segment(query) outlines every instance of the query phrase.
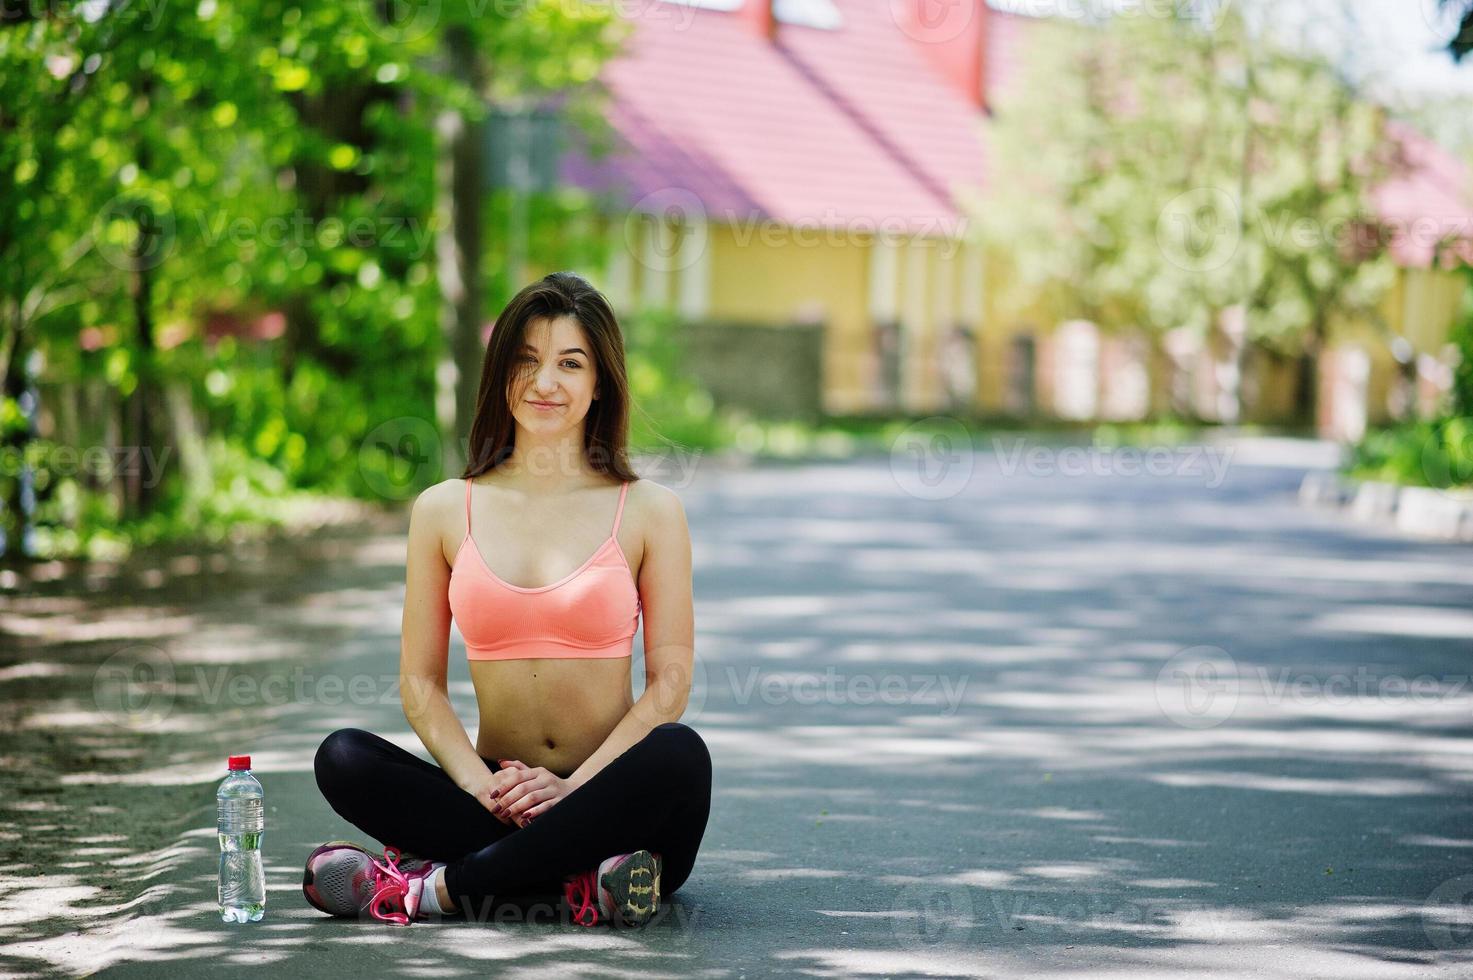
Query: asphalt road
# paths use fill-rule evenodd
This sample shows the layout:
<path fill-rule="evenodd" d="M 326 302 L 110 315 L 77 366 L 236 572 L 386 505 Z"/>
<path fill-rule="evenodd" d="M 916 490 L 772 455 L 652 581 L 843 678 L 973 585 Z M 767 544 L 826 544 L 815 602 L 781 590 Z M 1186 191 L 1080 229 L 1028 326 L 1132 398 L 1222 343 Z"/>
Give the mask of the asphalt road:
<path fill-rule="evenodd" d="M 59 970 L 102 967 L 106 976 L 195 976 L 247 969 L 292 975 L 768 977 L 1448 977 L 1473 975 L 1473 813 L 1468 786 L 1473 774 L 1473 554 L 1466 545 L 1421 542 L 1297 505 L 1294 493 L 1305 470 L 1328 464 L 1324 446 L 1262 441 L 1152 455 L 1054 450 L 1005 442 L 951 458 L 945 445 L 856 461 L 735 468 L 693 459 L 649 475 L 681 492 L 693 527 L 700 678 L 684 721 L 704 735 L 716 765 L 712 815 L 696 870 L 662 920 L 637 933 L 511 921 L 398 927 L 327 919 L 302 901 L 300 862 L 318 841 L 357 834 L 317 794 L 310 767 L 320 737 L 343 724 L 368 728 L 422 751 L 392 700 L 402 593 L 402 540 L 391 535 L 359 541 L 334 572 L 273 612 L 271 656 L 228 667 L 243 683 L 242 741 L 267 789 L 269 907 L 261 924 L 226 926 L 214 915 L 213 762 L 181 762 L 130 781 L 142 793 L 150 779 L 197 786 L 200 801 L 145 896 L 113 920 L 7 952 Z M 452 683 L 463 720 L 475 719 L 459 635 L 452 646 Z M 325 623 L 336 629 L 332 649 L 294 650 Z"/>

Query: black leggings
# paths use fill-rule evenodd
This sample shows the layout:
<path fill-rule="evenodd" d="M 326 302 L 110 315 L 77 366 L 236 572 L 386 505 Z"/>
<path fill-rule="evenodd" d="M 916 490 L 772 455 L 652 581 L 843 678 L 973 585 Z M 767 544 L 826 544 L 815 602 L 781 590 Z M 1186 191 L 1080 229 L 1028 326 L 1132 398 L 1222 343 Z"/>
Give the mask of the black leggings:
<path fill-rule="evenodd" d="M 711 790 L 711 759 L 705 743 L 693 729 L 679 722 L 663 723 L 523 828 L 501 822 L 439 767 L 370 732 L 350 727 L 328 734 L 316 753 L 314 768 L 319 789 L 337 813 L 376 840 L 416 856 L 447 864 L 444 881 L 453 902 L 468 915 L 492 911 L 502 900 L 517 901 L 529 896 L 561 896 L 564 877 L 595 868 L 604 858 L 645 848 L 662 856 L 661 898 L 673 893 L 689 878 L 708 819 Z M 496 760 L 483 759 L 493 772 L 500 768 Z"/>

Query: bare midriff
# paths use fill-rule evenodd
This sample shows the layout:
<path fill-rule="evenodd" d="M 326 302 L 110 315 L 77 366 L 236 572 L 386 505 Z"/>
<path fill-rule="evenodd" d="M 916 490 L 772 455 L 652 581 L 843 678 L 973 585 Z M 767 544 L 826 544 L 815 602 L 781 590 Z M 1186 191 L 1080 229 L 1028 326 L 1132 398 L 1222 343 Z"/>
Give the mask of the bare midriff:
<path fill-rule="evenodd" d="M 475 740 L 477 753 L 486 759 L 516 759 L 530 767 L 542 767 L 565 779 L 594 753 L 632 707 L 632 657 L 544 658 L 467 660 L 478 704 L 478 728 Z M 512 553 L 534 553 L 539 543 L 535 528 L 557 525 L 562 518 L 555 514 L 528 514 L 519 523 L 521 534 L 508 533 L 503 537 Z M 627 517 L 618 532 L 618 544 L 636 584 L 644 556 L 639 529 L 629 521 Z M 456 549 L 464 544 L 465 526 L 458 526 L 442 540 L 447 564 L 454 566 Z M 560 570 L 523 569 L 526 576 L 555 581 Z M 572 551 L 576 554 L 592 553 L 591 535 Z"/>
<path fill-rule="evenodd" d="M 488 759 L 516 759 L 531 767 L 542 767 L 566 779 L 600 746 L 633 705 L 630 657 L 613 658 L 541 658 L 510 660 L 469 661 L 469 668 L 479 707 L 479 726 L 476 741 L 477 753 Z"/>

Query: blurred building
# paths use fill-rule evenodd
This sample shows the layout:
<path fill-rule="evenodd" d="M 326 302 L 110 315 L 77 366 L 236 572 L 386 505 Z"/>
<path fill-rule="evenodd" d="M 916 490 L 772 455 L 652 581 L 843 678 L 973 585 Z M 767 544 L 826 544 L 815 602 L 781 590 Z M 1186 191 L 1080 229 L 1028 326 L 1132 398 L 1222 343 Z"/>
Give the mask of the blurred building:
<path fill-rule="evenodd" d="M 1257 351 L 1238 359 L 1181 334 L 1153 346 L 1140 338 L 1104 334 L 1087 321 L 1051 322 L 1039 310 L 1004 308 L 988 285 L 989 268 L 1007 264 L 986 254 L 955 190 L 986 184 L 989 101 L 1016 73 L 1037 20 L 991 9 L 981 0 L 653 0 L 626 8 L 633 30 L 624 53 L 604 68 L 617 150 L 602 158 L 575 147 L 562 155 L 559 180 L 596 194 L 611 248 L 600 282 L 620 310 L 659 308 L 675 312 L 688 327 L 697 370 L 723 400 L 776 414 L 923 412 L 1132 420 L 1170 410 L 1230 421 L 1235 409 L 1222 394 L 1241 385 L 1257 418 L 1274 421 L 1292 412 L 1297 365 Z M 1395 410 L 1393 393 L 1427 404 L 1446 366 L 1445 340 L 1464 280 L 1434 265 L 1429 248 L 1408 241 L 1396 258 L 1403 271 L 1386 307 L 1386 322 L 1406 341 L 1394 345 L 1372 330 L 1343 329 L 1321 365 L 1320 417 L 1326 430 L 1349 434 Z M 1466 172 L 1443 150 L 1408 130 L 1402 132 L 1419 169 L 1386 189 L 1378 204 L 1402 222 L 1424 215 L 1473 230 Z M 1405 395 L 1407 372 L 1433 379 Z"/>

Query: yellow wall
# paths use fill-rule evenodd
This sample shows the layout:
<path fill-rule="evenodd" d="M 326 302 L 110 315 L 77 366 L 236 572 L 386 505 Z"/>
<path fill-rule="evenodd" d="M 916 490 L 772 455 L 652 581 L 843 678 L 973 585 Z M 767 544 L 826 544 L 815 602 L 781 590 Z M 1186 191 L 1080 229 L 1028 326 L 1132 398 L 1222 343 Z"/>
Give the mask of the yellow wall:
<path fill-rule="evenodd" d="M 735 319 L 779 324 L 814 318 L 826 321 L 824 374 L 826 379 L 825 406 L 833 411 L 859 399 L 866 389 L 866 357 L 870 341 L 866 305 L 866 255 L 863 246 L 836 234 L 831 242 L 823 233 L 807 229 L 793 232 L 783 228 L 765 235 L 762 227 L 715 225 L 710 227 L 710 271 L 709 316 L 713 319 Z"/>
<path fill-rule="evenodd" d="M 823 405 L 830 413 L 874 409 L 878 367 L 871 310 L 875 243 L 872 238 L 849 233 L 709 224 L 697 292 L 704 296 L 704 318 L 780 324 L 817 319 L 826 322 Z M 913 411 L 944 411 L 945 397 L 936 346 L 952 322 L 969 322 L 978 338 L 974 410 L 989 414 L 1011 414 L 1017 407 L 1008 401 L 1013 338 L 1024 333 L 1035 339 L 1034 410 L 1047 416 L 1052 411 L 1051 336 L 1065 313 L 1045 294 L 1031 295 L 1009 286 L 1018 279 L 1011 255 L 997 247 L 969 250 L 955 242 L 914 239 L 894 247 L 894 294 L 888 302 L 905 326 L 908 360 L 903 363 L 901 408 Z M 1466 283 L 1459 273 L 1413 269 L 1400 271 L 1380 310 L 1391 332 L 1407 336 L 1417 352 L 1440 356 Z M 624 244 L 618 219 L 608 229 L 625 252 L 623 273 L 609 272 L 610 278 L 623 283 L 635 303 L 677 304 L 690 269 L 678 267 L 669 272 L 648 267 L 642 241 Z M 1357 344 L 1369 350 L 1372 365 L 1367 404 L 1372 423 L 1382 420 L 1395 365 L 1387 347 L 1390 339 L 1372 320 L 1333 325 L 1330 345 Z M 1259 418 L 1287 417 L 1292 409 L 1296 371 L 1292 358 L 1278 365 L 1256 358 Z M 1165 411 L 1167 386 L 1157 374 L 1161 358 L 1152 355 L 1152 411 Z M 967 312 L 968 300 L 977 304 L 977 286 L 967 287 L 968 276 L 980 278 L 980 324 Z M 645 237 L 657 232 L 646 222 Z"/>

